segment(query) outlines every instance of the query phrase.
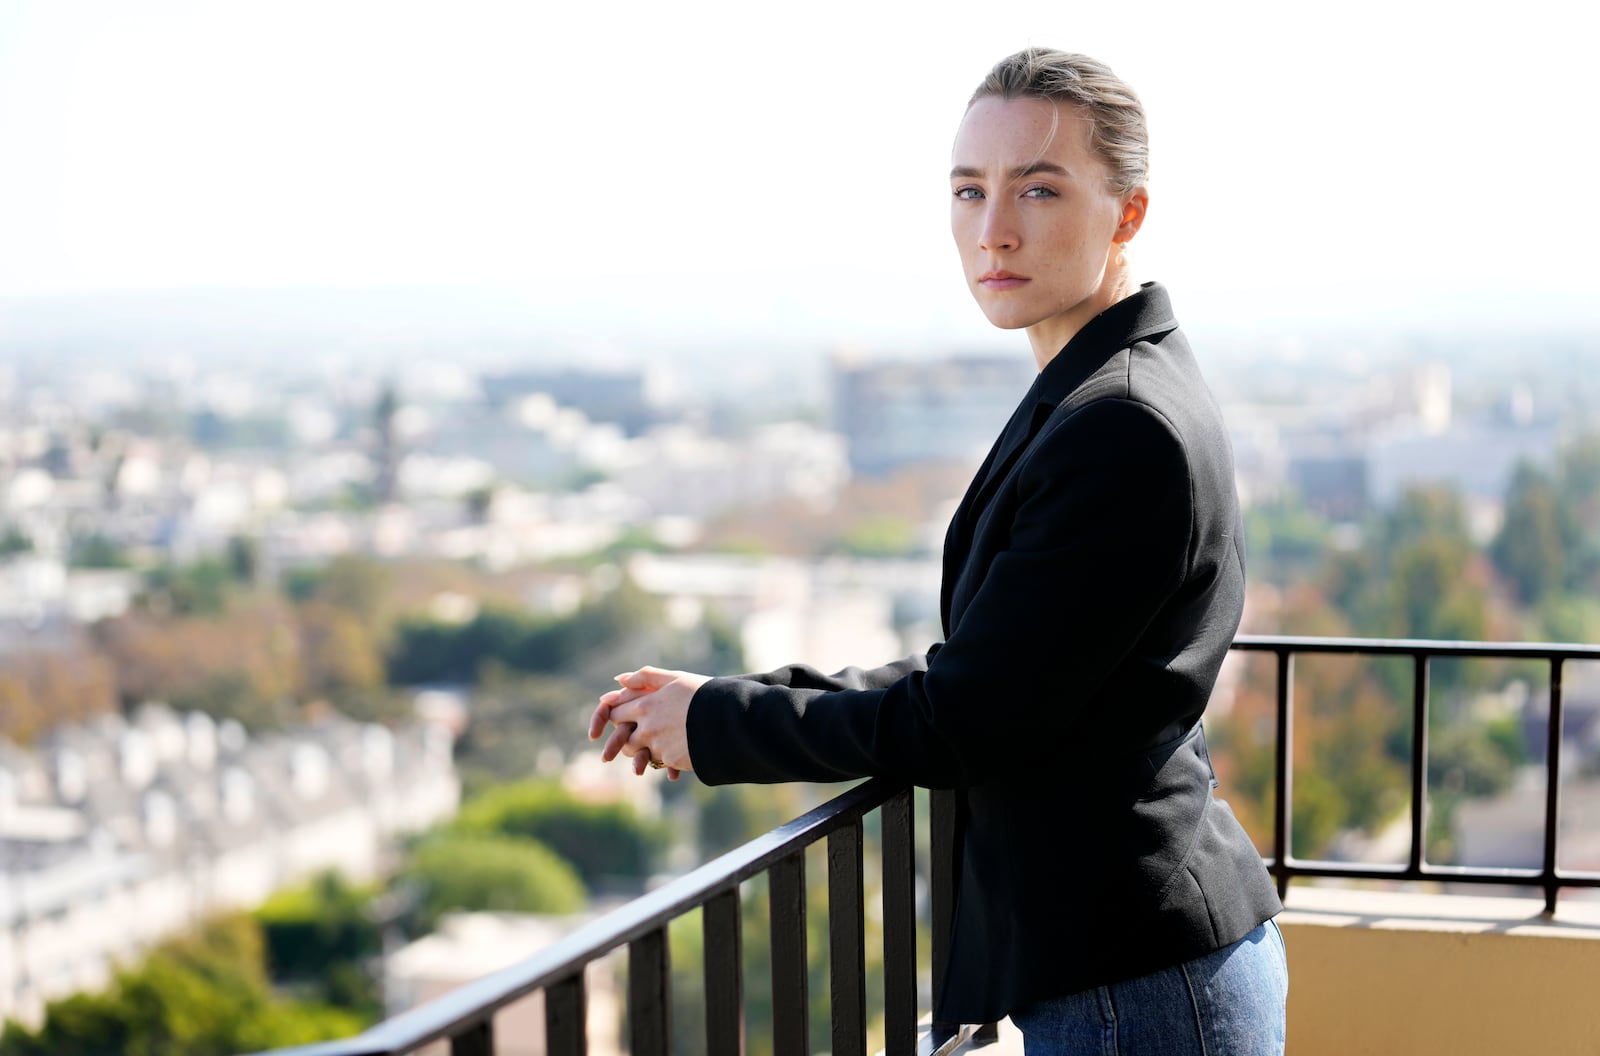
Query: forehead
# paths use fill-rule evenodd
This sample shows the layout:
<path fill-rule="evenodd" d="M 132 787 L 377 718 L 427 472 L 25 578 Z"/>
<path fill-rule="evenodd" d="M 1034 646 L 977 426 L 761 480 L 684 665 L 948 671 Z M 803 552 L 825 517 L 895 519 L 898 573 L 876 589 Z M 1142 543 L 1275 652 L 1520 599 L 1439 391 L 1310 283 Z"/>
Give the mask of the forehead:
<path fill-rule="evenodd" d="M 1034 97 L 1011 98 L 985 97 L 974 103 L 965 114 L 957 131 L 952 151 L 952 160 L 956 165 L 982 169 L 991 163 L 1008 167 L 1038 159 L 1052 160 L 1076 171 L 1089 163 L 1103 164 L 1093 150 L 1091 139 L 1092 122 L 1087 113 L 1077 106 Z"/>

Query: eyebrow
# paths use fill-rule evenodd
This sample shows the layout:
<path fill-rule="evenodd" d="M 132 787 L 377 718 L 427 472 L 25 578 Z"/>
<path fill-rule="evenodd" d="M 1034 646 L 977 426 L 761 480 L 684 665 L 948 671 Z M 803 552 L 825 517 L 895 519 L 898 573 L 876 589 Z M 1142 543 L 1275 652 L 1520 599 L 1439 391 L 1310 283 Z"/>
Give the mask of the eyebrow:
<path fill-rule="evenodd" d="M 1015 168 L 1010 171 L 1008 178 L 1013 181 L 1027 176 L 1042 173 L 1054 174 L 1064 177 L 1072 177 L 1070 171 L 1058 164 L 1044 159 L 1040 159 Z M 951 178 L 981 178 L 984 174 L 981 170 L 968 166 L 956 166 L 950 173 Z"/>

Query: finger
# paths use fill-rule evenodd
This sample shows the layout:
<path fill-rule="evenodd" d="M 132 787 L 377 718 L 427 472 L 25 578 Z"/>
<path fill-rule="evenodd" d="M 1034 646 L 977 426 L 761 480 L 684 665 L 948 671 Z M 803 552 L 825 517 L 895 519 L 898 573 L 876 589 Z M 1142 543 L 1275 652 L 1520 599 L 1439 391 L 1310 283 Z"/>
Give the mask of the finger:
<path fill-rule="evenodd" d="M 626 688 L 637 690 L 656 689 L 671 682 L 677 677 L 677 672 L 649 666 L 645 666 L 636 671 L 617 676 L 617 681 Z"/>
<path fill-rule="evenodd" d="M 678 781 L 681 775 L 681 771 L 676 768 L 668 767 L 667 770 L 667 776 L 670 781 Z"/>
<path fill-rule="evenodd" d="M 636 775 L 643 776 L 650 763 L 651 755 L 647 750 L 638 752 L 633 758 L 633 768 Z"/>
<path fill-rule="evenodd" d="M 656 691 L 654 687 L 648 689 L 621 689 L 609 691 L 599 697 L 600 703 L 613 707 L 618 704 L 631 702 Z"/>
<path fill-rule="evenodd" d="M 624 747 L 636 728 L 634 723 L 624 722 L 618 724 L 604 746 L 601 753 L 602 761 L 608 762 L 614 759 Z"/>
<path fill-rule="evenodd" d="M 638 721 L 643 717 L 646 706 L 644 703 L 638 703 L 637 699 L 619 703 L 611 706 L 610 720 L 616 724 L 627 723 L 637 725 Z"/>
<path fill-rule="evenodd" d="M 611 708 L 602 696 L 602 701 L 593 714 L 589 725 L 588 736 L 591 741 L 599 739 L 603 734 L 607 725 L 610 721 Z"/>

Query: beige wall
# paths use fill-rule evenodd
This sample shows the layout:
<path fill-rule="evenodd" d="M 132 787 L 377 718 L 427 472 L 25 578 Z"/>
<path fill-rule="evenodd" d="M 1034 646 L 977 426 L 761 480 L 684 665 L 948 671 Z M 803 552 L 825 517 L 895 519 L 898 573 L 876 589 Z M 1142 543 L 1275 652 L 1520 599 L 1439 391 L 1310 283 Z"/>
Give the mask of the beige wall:
<path fill-rule="evenodd" d="M 1432 1056 L 1600 1054 L 1600 902 L 1563 899 L 1555 920 L 1543 918 L 1541 899 L 1411 895 L 1294 886 L 1281 920 L 1290 960 L 1289 1031 L 1288 1056 Z"/>

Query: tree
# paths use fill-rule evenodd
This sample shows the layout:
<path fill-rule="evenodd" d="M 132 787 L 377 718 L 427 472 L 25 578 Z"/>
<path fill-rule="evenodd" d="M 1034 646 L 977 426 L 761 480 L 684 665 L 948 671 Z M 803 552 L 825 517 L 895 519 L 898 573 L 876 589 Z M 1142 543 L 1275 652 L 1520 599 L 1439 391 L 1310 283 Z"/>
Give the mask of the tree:
<path fill-rule="evenodd" d="M 1303 576 L 1329 559 L 1330 527 L 1326 519 L 1309 509 L 1299 496 L 1290 496 L 1271 502 L 1252 505 L 1244 511 L 1244 523 L 1252 572 L 1259 567 L 1269 573 L 1268 578 L 1279 581 Z"/>
<path fill-rule="evenodd" d="M 512 836 L 543 844 L 573 864 L 590 887 L 624 883 L 636 886 L 649 876 L 667 835 L 660 827 L 646 822 L 629 803 L 592 803 L 579 800 L 554 781 L 532 780 L 491 789 L 464 807 L 457 819 L 457 827 L 464 833 Z"/>
<path fill-rule="evenodd" d="M 1428 762 L 1429 813 L 1426 840 L 1430 862 L 1449 863 L 1455 855 L 1455 819 L 1460 804 L 1469 797 L 1489 797 L 1501 794 L 1510 786 L 1526 754 L 1516 717 L 1509 716 L 1483 725 L 1436 719 L 1430 723 Z"/>
<path fill-rule="evenodd" d="M 1461 494 L 1449 486 L 1425 486 L 1415 485 L 1405 489 L 1393 510 L 1383 519 L 1378 540 L 1383 552 L 1391 555 L 1406 546 L 1420 541 L 1444 538 L 1471 546 Z"/>
<path fill-rule="evenodd" d="M 33 541 L 29 536 L 16 526 L 8 526 L 0 537 L 0 558 L 12 556 L 16 554 L 30 552 L 33 548 Z"/>
<path fill-rule="evenodd" d="M 1532 606 L 1548 593 L 1563 587 L 1566 560 L 1562 513 L 1555 481 L 1531 464 L 1523 461 L 1515 470 L 1506 494 L 1504 523 L 1489 549 L 1494 564 L 1512 585 L 1520 602 Z"/>
<path fill-rule="evenodd" d="M 904 518 L 890 515 L 879 515 L 861 521 L 849 527 L 829 544 L 827 549 L 863 558 L 898 557 L 916 553 L 920 548 L 916 525 Z"/>
<path fill-rule="evenodd" d="M 0 736 L 24 745 L 53 725 L 83 721 L 93 716 L 115 712 L 117 705 L 115 671 L 102 657 L 41 650 L 33 652 L 17 653 L 0 660 Z"/>
<path fill-rule="evenodd" d="M 10 671 L 0 671 L 0 739 L 23 745 L 29 744 L 43 730 L 50 720 L 48 713 L 41 710 L 33 698 L 25 679 Z"/>
<path fill-rule="evenodd" d="M 164 565 L 154 569 L 148 574 L 142 604 L 147 610 L 163 615 L 188 616 L 216 616 L 222 614 L 227 607 L 232 576 L 228 567 L 219 561 L 206 559 L 187 566 Z"/>
<path fill-rule="evenodd" d="M 130 566 L 124 547 L 104 535 L 96 533 L 72 539 L 69 548 L 69 563 L 73 568 L 96 569 L 122 569 Z"/>
<path fill-rule="evenodd" d="M 1449 487 L 1413 487 L 1404 493 L 1394 509 L 1371 524 L 1366 534 L 1373 544 L 1355 552 L 1336 554 L 1325 564 L 1319 588 L 1348 621 L 1351 632 L 1378 636 L 1450 639 L 1484 639 L 1494 624 L 1492 569 L 1471 540 L 1461 496 Z M 1453 685 L 1461 678 L 1451 667 L 1439 668 L 1439 685 Z M 1307 633 L 1304 628 L 1285 628 L 1297 633 Z"/>
<path fill-rule="evenodd" d="M 277 892 L 253 914 L 264 936 L 268 972 L 276 983 L 292 982 L 311 987 L 327 1005 L 352 1009 L 370 1020 L 382 1017 L 382 1000 L 366 962 L 380 952 L 382 942 L 380 928 L 370 909 L 379 889 L 374 885 L 354 885 L 337 872 L 327 871 L 302 886 Z"/>
<path fill-rule="evenodd" d="M 1600 642 L 1600 603 L 1594 597 L 1560 593 L 1545 596 L 1536 614 L 1542 632 L 1540 636 L 1549 641 L 1591 643 Z"/>
<path fill-rule="evenodd" d="M 0 1056 L 221 1056 L 322 1040 L 359 1033 L 366 1021 L 345 1011 L 299 1002 L 279 1002 L 273 998 L 263 965 L 260 931 L 248 916 L 238 915 L 211 920 L 195 933 L 164 942 L 138 964 L 117 971 L 112 987 L 99 993 L 77 995 L 48 1005 L 44 1022 L 36 1032 L 9 1022 L 0 1040 Z"/>
<path fill-rule="evenodd" d="M 586 897 L 583 883 L 572 865 L 546 847 L 532 840 L 488 834 L 438 831 L 417 843 L 399 879 L 417 893 L 417 929 L 430 931 L 443 913 L 452 910 L 566 914 L 581 910 Z"/>
<path fill-rule="evenodd" d="M 291 609 L 278 602 L 254 597 L 213 616 L 176 618 L 136 610 L 96 625 L 93 634 L 98 650 L 115 668 L 118 694 L 129 707 L 145 700 L 166 700 L 175 706 L 201 710 L 218 717 L 235 717 L 256 729 L 272 727 L 281 722 L 280 703 L 296 698 L 302 678 L 299 637 Z"/>
<path fill-rule="evenodd" d="M 393 582 L 393 570 L 379 561 L 356 555 L 341 555 L 331 560 L 318 578 L 314 592 L 316 598 L 332 606 L 346 610 L 371 626 L 375 626 L 381 621 Z"/>
<path fill-rule="evenodd" d="M 594 690 L 567 678 L 544 675 L 527 675 L 512 671 L 497 662 L 486 662 L 480 669 L 480 680 L 473 692 L 469 723 L 455 744 L 457 769 L 469 799 L 486 789 L 530 777 L 530 767 L 541 770 L 552 763 L 561 765 L 576 752 L 591 750 L 581 719 L 584 708 L 593 706 Z"/>
<path fill-rule="evenodd" d="M 1600 433 L 1592 433 L 1574 440 L 1559 457 L 1558 489 L 1564 547 L 1568 562 L 1563 585 L 1572 592 L 1600 592 Z"/>
<path fill-rule="evenodd" d="M 385 683 L 383 660 L 366 624 L 354 612 L 318 601 L 300 607 L 295 615 L 299 626 L 300 653 L 304 667 L 304 686 L 308 693 L 326 696 L 340 704 L 352 698 L 371 694 L 382 689 Z"/>
<path fill-rule="evenodd" d="M 243 536 L 234 536 L 228 541 L 226 563 L 229 574 L 237 583 L 249 585 L 255 582 L 260 566 L 260 547 L 255 539 Z"/>
<path fill-rule="evenodd" d="M 569 617 L 554 620 L 502 605 L 484 605 L 469 622 L 453 623 L 426 617 L 402 618 L 388 656 L 388 677 L 393 684 L 415 684 L 439 681 L 477 681 L 488 664 L 519 673 L 573 673 L 581 663 L 606 653 L 654 623 L 658 603 L 626 579 L 615 590 L 585 604 Z M 662 655 L 659 649 L 646 649 L 645 655 Z"/>
<path fill-rule="evenodd" d="M 744 785 L 707 786 L 696 783 L 692 788 L 697 843 L 700 859 L 706 861 L 739 846 L 803 813 L 807 805 L 796 793 L 796 786 Z"/>
<path fill-rule="evenodd" d="M 1408 637 L 1466 640 L 1480 640 L 1485 637 L 1489 602 L 1486 587 L 1471 571 L 1473 552 L 1459 540 L 1442 536 L 1418 539 L 1403 546 L 1394 554 L 1390 577 L 1391 625 L 1395 634 Z"/>

